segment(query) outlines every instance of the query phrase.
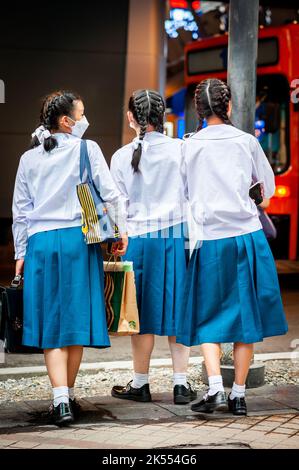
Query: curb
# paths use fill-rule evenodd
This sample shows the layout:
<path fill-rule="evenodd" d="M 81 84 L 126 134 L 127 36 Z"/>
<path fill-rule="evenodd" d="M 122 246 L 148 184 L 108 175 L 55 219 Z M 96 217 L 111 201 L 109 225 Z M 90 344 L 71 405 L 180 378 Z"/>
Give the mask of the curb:
<path fill-rule="evenodd" d="M 30 377 L 46 375 L 47 371 L 45 366 L 33 366 L 27 367 L 0 368 L 0 381 L 4 381 L 8 379 L 15 379 L 25 377 Z M 80 373 L 96 373 L 100 371 L 111 370 L 123 370 L 127 369 L 131 370 L 133 366 L 133 361 L 110 361 L 108 362 L 86 363 L 82 363 L 80 367 Z M 261 362 L 272 360 L 299 360 L 299 352 L 279 352 L 275 353 L 254 354 L 254 361 Z M 151 367 L 172 367 L 172 360 L 168 357 L 163 359 L 151 359 Z M 202 355 L 197 357 L 190 357 L 189 364 L 192 365 L 200 365 L 203 361 Z"/>

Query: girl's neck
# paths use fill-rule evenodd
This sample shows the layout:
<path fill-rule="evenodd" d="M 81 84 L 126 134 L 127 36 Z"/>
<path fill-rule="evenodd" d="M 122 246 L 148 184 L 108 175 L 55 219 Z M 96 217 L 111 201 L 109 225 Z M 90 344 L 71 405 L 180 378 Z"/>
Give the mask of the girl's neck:
<path fill-rule="evenodd" d="M 146 128 L 146 133 L 153 132 L 157 130 L 151 125 L 148 125 L 147 130 Z M 137 137 L 139 137 L 140 133 L 140 129 L 139 127 L 136 131 Z"/>
<path fill-rule="evenodd" d="M 207 124 L 208 126 L 224 124 L 223 120 L 221 119 L 217 116 L 214 115 L 212 116 L 211 117 L 207 119 Z"/>

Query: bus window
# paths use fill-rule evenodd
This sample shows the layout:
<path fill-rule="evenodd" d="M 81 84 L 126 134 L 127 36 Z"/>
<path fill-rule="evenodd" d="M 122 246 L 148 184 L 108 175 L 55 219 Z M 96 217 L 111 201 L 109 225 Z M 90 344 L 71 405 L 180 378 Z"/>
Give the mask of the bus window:
<path fill-rule="evenodd" d="M 275 174 L 280 174 L 288 170 L 289 162 L 289 88 L 287 79 L 280 75 L 266 75 L 264 76 L 259 76 L 257 82 L 256 115 L 256 124 L 255 128 L 256 135 L 264 151 L 267 156 Z"/>
<path fill-rule="evenodd" d="M 187 71 L 189 76 L 209 73 L 222 72 L 227 69 L 228 53 L 228 46 L 226 45 L 212 47 L 205 49 L 198 49 L 192 50 L 187 53 Z M 279 50 L 277 38 L 264 38 L 258 40 L 258 53 L 257 62 L 258 66 L 268 66 L 277 64 L 279 59 Z"/>
<path fill-rule="evenodd" d="M 275 174 L 280 174 L 284 172 L 288 169 L 290 160 L 289 141 L 289 87 L 287 79 L 281 75 L 260 75 L 257 79 L 256 121 L 255 130 L 256 136 L 260 142 L 263 149 L 269 160 Z M 194 94 L 196 85 L 192 85 L 187 88 L 186 99 L 185 118 L 186 132 L 195 132 L 197 125 L 197 121 L 194 104 Z"/>

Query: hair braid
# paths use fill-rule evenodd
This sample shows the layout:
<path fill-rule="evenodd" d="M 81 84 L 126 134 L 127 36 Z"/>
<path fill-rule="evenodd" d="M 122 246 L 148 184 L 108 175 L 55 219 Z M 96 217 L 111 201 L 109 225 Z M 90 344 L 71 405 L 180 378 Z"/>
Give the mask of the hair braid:
<path fill-rule="evenodd" d="M 230 87 L 222 81 L 218 79 L 206 79 L 199 83 L 200 84 L 196 87 L 195 96 L 195 105 L 199 121 L 199 125 L 197 131 L 201 129 L 203 124 L 203 120 L 215 115 L 221 119 L 225 124 L 232 125 L 227 113 L 228 111 L 228 106 L 231 99 L 231 94 Z"/>
<path fill-rule="evenodd" d="M 149 124 L 152 125 L 156 131 L 163 133 L 164 118 L 165 110 L 165 104 L 161 95 L 157 92 L 153 90 L 139 90 L 134 92 L 129 101 L 129 109 L 133 114 L 135 120 L 140 127 L 139 138 L 141 142 L 144 138 Z M 139 164 L 142 152 L 142 145 L 139 141 L 138 147 L 134 149 L 131 164 L 135 173 L 139 171 Z"/>
<path fill-rule="evenodd" d="M 74 107 L 74 101 L 81 100 L 80 96 L 71 92 L 65 91 L 56 91 L 46 96 L 43 101 L 40 113 L 40 124 L 44 126 L 47 130 L 51 131 L 55 131 L 59 129 L 59 125 L 58 120 L 60 116 L 65 115 L 69 116 L 72 114 Z M 51 151 L 58 145 L 57 140 L 52 135 L 44 140 L 44 149 L 47 151 Z M 36 137 L 33 137 L 31 144 L 31 148 L 32 148 L 40 144 Z"/>

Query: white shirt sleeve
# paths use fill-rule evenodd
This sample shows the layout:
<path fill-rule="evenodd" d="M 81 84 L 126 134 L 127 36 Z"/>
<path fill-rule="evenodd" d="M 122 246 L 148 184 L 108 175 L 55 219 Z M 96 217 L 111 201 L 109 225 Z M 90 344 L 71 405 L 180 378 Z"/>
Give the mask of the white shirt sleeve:
<path fill-rule="evenodd" d="M 99 192 L 102 198 L 110 207 L 112 217 L 119 229 L 121 234 L 127 233 L 126 214 L 126 201 L 114 182 L 103 154 L 97 143 L 93 141 L 87 141 L 88 151 L 91 167 L 93 181 Z"/>
<path fill-rule="evenodd" d="M 119 167 L 118 162 L 120 157 L 117 150 L 112 157 L 110 164 L 110 171 L 113 179 L 118 189 L 121 193 L 125 202 L 126 211 L 126 215 L 127 214 L 129 202 L 129 198 L 124 181 L 123 175 L 120 168 Z"/>
<path fill-rule="evenodd" d="M 15 253 L 15 259 L 24 259 L 26 252 L 28 238 L 27 227 L 26 213 L 33 209 L 33 203 L 29 191 L 26 179 L 23 160 L 21 158 L 16 177 L 13 198 L 12 213 L 13 211 L 13 223 L 12 228 L 14 241 Z"/>
<path fill-rule="evenodd" d="M 182 155 L 180 172 L 181 174 L 183 185 L 185 198 L 189 201 L 188 186 L 187 174 L 186 155 L 186 146 L 183 142 L 181 146 L 181 151 Z"/>
<path fill-rule="evenodd" d="M 252 137 L 251 143 L 251 147 L 253 162 L 253 177 L 255 181 L 262 181 L 264 188 L 264 198 L 270 198 L 274 195 L 275 191 L 275 178 L 274 173 L 268 160 L 260 144 L 256 138 Z"/>

